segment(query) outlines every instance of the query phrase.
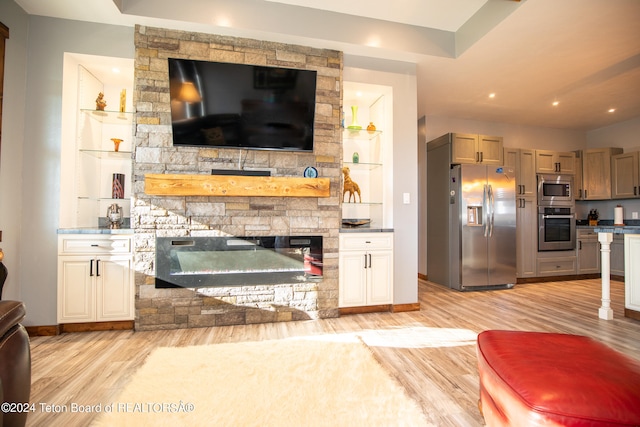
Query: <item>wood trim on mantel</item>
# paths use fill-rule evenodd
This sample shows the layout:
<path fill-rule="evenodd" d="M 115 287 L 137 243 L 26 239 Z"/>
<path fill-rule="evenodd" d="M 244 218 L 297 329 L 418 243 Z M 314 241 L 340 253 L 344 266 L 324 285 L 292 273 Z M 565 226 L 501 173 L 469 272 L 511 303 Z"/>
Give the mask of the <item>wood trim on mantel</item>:
<path fill-rule="evenodd" d="M 330 178 L 271 177 L 259 176 L 215 175 L 160 174 L 145 174 L 145 194 L 163 196 L 249 196 L 272 197 L 330 197 Z"/>

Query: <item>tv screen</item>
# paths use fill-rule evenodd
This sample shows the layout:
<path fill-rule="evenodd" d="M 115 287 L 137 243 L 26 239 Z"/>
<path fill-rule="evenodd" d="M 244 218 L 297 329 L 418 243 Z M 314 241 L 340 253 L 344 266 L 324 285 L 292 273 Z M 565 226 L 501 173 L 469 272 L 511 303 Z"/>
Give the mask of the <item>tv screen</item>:
<path fill-rule="evenodd" d="M 313 138 L 317 71 L 250 65 L 168 58 L 172 125 L 174 146 L 202 146 L 228 148 L 304 151 L 313 151 Z"/>

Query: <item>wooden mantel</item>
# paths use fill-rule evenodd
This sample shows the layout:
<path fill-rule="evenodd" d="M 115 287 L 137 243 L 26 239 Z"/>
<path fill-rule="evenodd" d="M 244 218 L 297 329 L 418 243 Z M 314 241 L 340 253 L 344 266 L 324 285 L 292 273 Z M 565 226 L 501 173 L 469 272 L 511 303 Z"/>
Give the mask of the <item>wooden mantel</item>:
<path fill-rule="evenodd" d="M 145 174 L 145 194 L 163 196 L 235 196 L 288 197 L 330 197 L 330 178 L 274 177 L 254 176 L 220 175 L 155 174 Z"/>

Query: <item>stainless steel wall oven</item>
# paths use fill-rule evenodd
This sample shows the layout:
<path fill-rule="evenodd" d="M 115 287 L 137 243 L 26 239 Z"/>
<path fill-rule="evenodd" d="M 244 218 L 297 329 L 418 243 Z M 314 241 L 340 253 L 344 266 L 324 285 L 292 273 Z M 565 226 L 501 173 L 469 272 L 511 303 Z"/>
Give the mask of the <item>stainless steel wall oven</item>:
<path fill-rule="evenodd" d="M 538 251 L 574 250 L 576 246 L 576 227 L 575 212 L 573 206 L 558 207 L 538 206 L 538 229 L 539 233 L 538 240 Z"/>

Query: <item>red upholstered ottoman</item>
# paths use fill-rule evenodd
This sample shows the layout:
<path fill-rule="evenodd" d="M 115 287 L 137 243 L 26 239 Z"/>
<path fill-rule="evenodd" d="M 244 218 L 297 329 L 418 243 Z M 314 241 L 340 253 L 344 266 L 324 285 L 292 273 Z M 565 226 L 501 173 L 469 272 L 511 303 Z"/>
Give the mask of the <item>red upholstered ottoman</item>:
<path fill-rule="evenodd" d="M 480 406 L 487 426 L 640 426 L 640 363 L 588 337 L 564 334 L 491 330 L 482 332 L 477 338 L 477 348 L 480 384 Z"/>

